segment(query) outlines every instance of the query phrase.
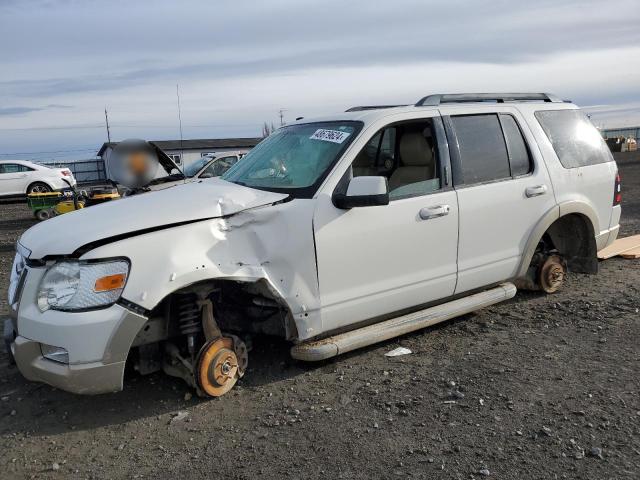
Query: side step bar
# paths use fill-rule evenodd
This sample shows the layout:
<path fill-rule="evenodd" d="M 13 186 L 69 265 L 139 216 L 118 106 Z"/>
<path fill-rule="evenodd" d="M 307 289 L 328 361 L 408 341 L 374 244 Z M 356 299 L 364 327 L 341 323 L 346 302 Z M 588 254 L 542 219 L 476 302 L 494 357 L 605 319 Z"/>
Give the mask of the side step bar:
<path fill-rule="evenodd" d="M 517 290 L 513 283 L 503 283 L 497 287 L 443 304 L 391 319 L 321 340 L 298 344 L 292 347 L 291 354 L 293 358 L 304 361 L 321 361 L 363 347 L 415 331 L 500 302 L 514 297 Z"/>

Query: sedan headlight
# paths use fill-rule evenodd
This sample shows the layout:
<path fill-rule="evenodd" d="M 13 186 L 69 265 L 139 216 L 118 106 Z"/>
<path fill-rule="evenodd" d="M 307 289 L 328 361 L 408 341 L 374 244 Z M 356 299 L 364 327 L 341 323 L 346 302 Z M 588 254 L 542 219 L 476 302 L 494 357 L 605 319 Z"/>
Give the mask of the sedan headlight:
<path fill-rule="evenodd" d="M 38 306 L 41 312 L 50 309 L 68 311 L 86 310 L 111 305 L 119 299 L 125 286 L 129 270 L 129 261 L 118 260 L 90 263 L 78 261 L 62 261 L 55 264 L 47 270 L 40 284 L 37 299 Z"/>

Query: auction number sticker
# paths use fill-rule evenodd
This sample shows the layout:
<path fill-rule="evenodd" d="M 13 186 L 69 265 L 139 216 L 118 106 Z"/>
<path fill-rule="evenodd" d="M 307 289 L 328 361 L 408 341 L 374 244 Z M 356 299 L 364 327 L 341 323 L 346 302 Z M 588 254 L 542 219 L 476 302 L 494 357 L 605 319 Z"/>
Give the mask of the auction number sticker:
<path fill-rule="evenodd" d="M 329 142 L 341 144 L 347 139 L 350 133 L 340 131 L 324 129 L 319 129 L 314 132 L 310 139 L 327 141 Z"/>

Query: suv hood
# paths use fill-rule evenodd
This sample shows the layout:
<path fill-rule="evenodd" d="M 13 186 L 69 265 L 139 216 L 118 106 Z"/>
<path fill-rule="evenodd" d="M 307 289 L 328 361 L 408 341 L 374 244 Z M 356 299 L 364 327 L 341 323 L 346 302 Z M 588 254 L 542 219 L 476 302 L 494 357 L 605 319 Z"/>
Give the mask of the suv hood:
<path fill-rule="evenodd" d="M 94 242 L 102 242 L 111 238 L 115 240 L 131 234 L 168 227 L 195 221 L 232 215 L 248 209 L 272 204 L 285 199 L 288 195 L 249 188 L 216 178 L 172 187 L 163 190 L 150 192 L 90 207 L 50 219 L 34 226 L 25 232 L 19 240 L 21 245 L 31 251 L 29 258 L 38 259 L 51 255 L 70 255 L 81 247 Z"/>

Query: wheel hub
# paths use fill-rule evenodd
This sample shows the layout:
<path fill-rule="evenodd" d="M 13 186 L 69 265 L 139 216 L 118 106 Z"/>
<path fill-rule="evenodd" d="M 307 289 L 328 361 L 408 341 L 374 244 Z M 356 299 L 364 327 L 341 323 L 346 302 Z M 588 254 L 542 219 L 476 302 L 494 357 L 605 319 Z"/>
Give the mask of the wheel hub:
<path fill-rule="evenodd" d="M 564 282 L 566 275 L 566 268 L 562 259 L 557 255 L 552 255 L 544 261 L 541 267 L 539 277 L 539 282 L 542 289 L 547 293 L 553 293 L 559 290 Z"/>
<path fill-rule="evenodd" d="M 197 385 L 202 392 L 209 396 L 216 397 L 223 395 L 233 388 L 237 381 L 242 375 L 244 371 L 236 353 L 237 348 L 234 348 L 234 339 L 229 337 L 223 337 L 206 343 L 201 349 L 196 360 L 196 372 L 195 377 Z M 243 359 L 242 364 L 246 363 L 246 359 Z"/>

